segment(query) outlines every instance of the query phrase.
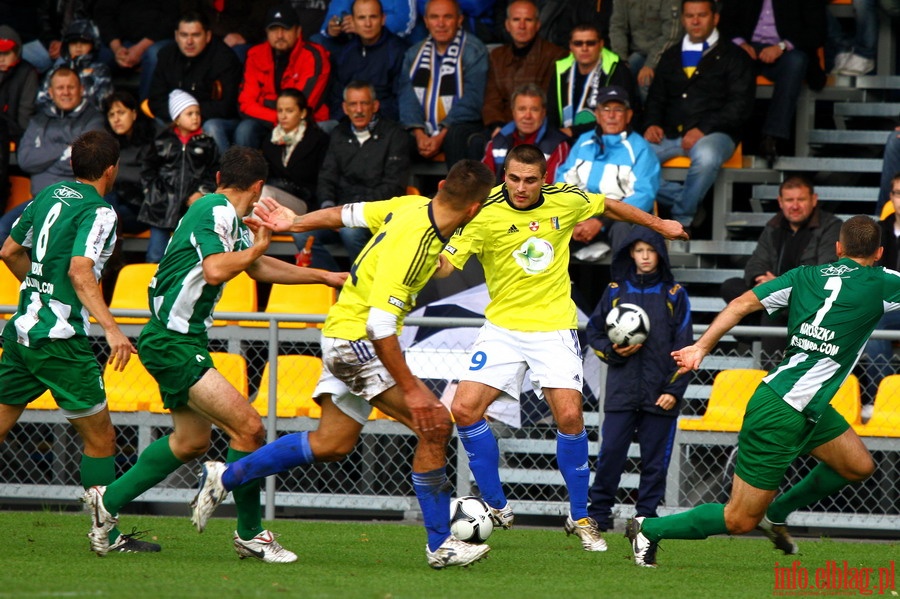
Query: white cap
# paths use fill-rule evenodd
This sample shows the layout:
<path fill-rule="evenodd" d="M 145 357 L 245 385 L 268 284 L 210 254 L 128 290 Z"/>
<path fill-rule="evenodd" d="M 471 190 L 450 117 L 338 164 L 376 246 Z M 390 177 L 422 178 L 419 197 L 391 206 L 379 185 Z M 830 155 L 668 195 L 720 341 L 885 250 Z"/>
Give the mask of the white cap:
<path fill-rule="evenodd" d="M 168 105 L 170 117 L 174 120 L 177 119 L 180 114 L 190 106 L 199 106 L 199 102 L 190 94 L 180 89 L 175 89 L 169 94 Z"/>

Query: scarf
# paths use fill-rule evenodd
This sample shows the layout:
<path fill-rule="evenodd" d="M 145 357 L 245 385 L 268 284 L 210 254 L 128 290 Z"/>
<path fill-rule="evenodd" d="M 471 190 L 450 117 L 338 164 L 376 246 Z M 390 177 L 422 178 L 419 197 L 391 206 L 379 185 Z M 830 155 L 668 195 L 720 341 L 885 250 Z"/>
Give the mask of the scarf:
<path fill-rule="evenodd" d="M 596 107 L 600 89 L 606 86 L 607 75 L 603 70 L 602 54 L 596 67 L 586 75 L 586 79 L 580 77 L 577 64 L 573 64 L 568 73 L 568 105 L 563 108 L 563 126 L 568 127 L 595 122 L 594 108 Z M 576 79 L 584 79 L 583 85 L 580 89 L 580 95 L 577 99 Z"/>
<path fill-rule="evenodd" d="M 290 157 L 296 146 L 304 137 L 306 129 L 306 122 L 302 119 L 297 127 L 294 131 L 287 132 L 279 125 L 274 128 L 271 135 L 271 144 L 278 146 L 283 146 L 282 159 L 283 166 L 287 167 Z"/>
<path fill-rule="evenodd" d="M 701 59 L 708 49 L 717 43 L 719 35 L 717 30 L 713 30 L 712 34 L 704 41 L 700 43 L 694 43 L 690 41 L 687 35 L 684 36 L 682 43 L 682 66 L 685 73 L 688 78 L 692 77 Z"/>
<path fill-rule="evenodd" d="M 430 35 L 423 43 L 415 57 L 409 74 L 413 89 L 419 102 L 424 108 L 426 133 L 431 136 L 439 133 L 439 125 L 448 115 L 455 101 L 463 96 L 463 75 L 460 63 L 467 37 L 461 28 L 449 45 L 443 57 L 438 54 L 434 40 Z"/>

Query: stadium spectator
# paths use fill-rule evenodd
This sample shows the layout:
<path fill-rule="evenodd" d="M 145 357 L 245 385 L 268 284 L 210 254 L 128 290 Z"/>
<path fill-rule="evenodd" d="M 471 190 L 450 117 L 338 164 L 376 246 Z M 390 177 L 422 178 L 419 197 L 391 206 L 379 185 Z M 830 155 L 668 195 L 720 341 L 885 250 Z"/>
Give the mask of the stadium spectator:
<path fill-rule="evenodd" d="M 518 400 L 527 367 L 531 369 L 531 382 L 539 396 L 546 398 L 557 424 L 557 464 L 569 494 L 569 513 L 564 525 L 567 534 L 577 534 L 585 551 L 605 551 L 607 547 L 594 520 L 587 513 L 589 479 L 587 434 L 582 414 L 583 362 L 577 335 L 576 308 L 571 296 L 571 285 L 568 272 L 570 239 L 575 224 L 603 211 L 622 220 L 651 227 L 669 238 L 685 237 L 680 223 L 665 221 L 619 201 L 605 199 L 602 195 L 588 194 L 570 185 L 545 185 L 546 161 L 539 147 L 524 144 L 511 149 L 506 158 L 504 184 L 495 188 L 477 217 L 449 241 L 435 276 L 444 277 L 464 267 L 470 256 L 475 255 L 484 268 L 490 300 L 485 312 L 487 320 L 472 348 L 471 368 L 462 374 L 450 408 L 482 498 L 490 505 L 497 525 L 510 528 L 514 516 L 502 488 L 499 471 L 499 447 L 484 417 L 486 408 L 502 395 Z"/>
<path fill-rule="evenodd" d="M 251 231 L 242 220 L 259 198 L 266 175 L 266 163 L 257 150 L 233 146 L 224 155 L 215 190 L 191 205 L 175 232 L 148 292 L 151 318 L 142 331 L 137 344 L 142 363 L 159 384 L 163 405 L 172 412 L 173 432 L 156 440 L 143 450 L 134 466 L 106 487 L 101 482 L 87 490 L 84 499 L 91 513 L 91 550 L 102 556 L 110 550 L 108 531 L 116 525 L 120 509 L 189 462 L 204 455 L 210 447 L 213 423 L 229 437 L 227 461 L 235 461 L 265 444 L 265 430 L 260 417 L 247 400 L 216 369 L 208 350 L 208 330 L 223 285 L 243 271 L 258 281 L 287 284 L 321 283 L 340 287 L 346 275 L 299 268 L 265 254 L 271 240 L 271 231 L 260 227 Z M 234 490 L 237 522 L 232 545 L 240 558 L 253 558 L 269 563 L 295 562 L 298 556 L 280 546 L 273 533 L 262 528 L 259 485 L 255 483 Z"/>
<path fill-rule="evenodd" d="M 887 339 L 870 339 L 866 344 L 864 352 L 868 359 L 864 364 L 864 375 L 861 380 L 863 391 L 862 419 L 865 423 L 872 417 L 877 388 L 882 378 L 895 372 L 891 365 L 894 353 L 892 341 Z M 880 221 L 881 234 L 882 258 L 875 264 L 891 270 L 900 271 L 900 209 L 900 171 L 894 175 L 891 181 L 890 200 L 894 208 L 893 212 Z M 879 330 L 900 330 L 900 317 L 892 312 L 884 314 L 875 328 Z"/>
<path fill-rule="evenodd" d="M 755 79 L 752 62 L 747 54 L 727 40 L 722 40 L 716 27 L 719 21 L 715 0 L 683 0 L 681 19 L 686 34 L 682 41 L 664 52 L 649 91 L 645 114 L 645 139 L 650 142 L 661 164 L 676 156 L 688 156 L 691 162 L 683 184 L 662 180 L 658 195 L 659 203 L 671 209 L 672 217 L 687 227 L 698 226 L 706 215 L 698 210 L 707 192 L 713 184 L 723 163 L 733 154 L 742 132 L 742 126 L 752 112 L 755 95 Z"/>
<path fill-rule="evenodd" d="M 179 0 L 159 0 L 152 2 L 141 0 L 96 0 L 93 9 L 93 19 L 99 26 L 101 37 L 113 53 L 118 67 L 123 70 L 132 71 L 136 69 L 140 71 L 139 90 L 139 98 L 143 100 L 148 97 L 151 82 L 157 63 L 157 55 L 162 48 L 172 43 L 171 32 L 175 30 L 180 9 Z"/>
<path fill-rule="evenodd" d="M 608 198 L 623 201 L 643 211 L 652 212 L 659 183 L 660 164 L 648 142 L 630 126 L 633 115 L 627 91 L 617 85 L 601 89 L 595 111 L 596 125 L 595 130 L 582 135 L 573 146 L 572 150 L 557 174 L 555 181 L 570 184 L 592 193 L 602 193 Z M 577 224 L 573 232 L 573 240 L 584 244 L 591 243 L 605 228 L 612 247 L 620 247 L 622 237 L 627 234 L 630 225 L 598 217 L 594 217 Z"/>
<path fill-rule="evenodd" d="M 0 25 L 6 25 L 16 31 L 19 37 L 20 58 L 33 66 L 39 73 L 43 73 L 49 69 L 55 59 L 59 57 L 59 50 L 61 29 L 54 28 L 47 7 L 40 2 L 17 0 L 0 0 Z"/>
<path fill-rule="evenodd" d="M 21 40 L 17 32 L 7 25 L 0 25 L 0 213 L 4 213 L 9 192 L 8 183 L 8 173 L 10 157 L 10 143 L 18 143 L 29 123 L 35 109 L 34 102 L 38 87 L 38 76 L 31 64 L 21 58 Z"/>
<path fill-rule="evenodd" d="M 328 52 L 319 45 L 303 40 L 297 14 L 289 4 L 280 4 L 270 9 L 266 18 L 266 29 L 267 41 L 252 47 L 248 52 L 242 85 L 238 100 L 242 120 L 235 133 L 235 144 L 259 149 L 264 139 L 270 134 L 277 121 L 275 106 L 278 93 L 283 89 L 292 88 L 302 91 L 306 97 L 314 119 L 318 122 L 328 119 L 328 111 L 326 91 L 331 71 Z"/>
<path fill-rule="evenodd" d="M 754 62 L 756 72 L 775 83 L 761 132 L 762 136 L 759 153 L 766 158 L 770 169 L 780 152 L 779 141 L 783 143 L 791 137 L 791 128 L 802 83 L 805 78 L 811 90 L 821 90 L 825 83 L 825 75 L 818 61 L 817 52 L 824 43 L 826 30 L 825 17 L 826 5 L 820 0 L 723 0 L 721 8 L 721 31 L 724 38 L 731 40 L 745 51 Z"/>
<path fill-rule="evenodd" d="M 744 293 L 785 273 L 798 266 L 824 264 L 835 260 L 835 243 L 838 239 L 842 221 L 832 214 L 823 210 L 817 205 L 818 197 L 810 181 L 800 176 L 788 177 L 779 187 L 778 200 L 780 212 L 768 221 L 759 238 L 755 249 L 745 266 L 743 278 L 734 278 L 724 281 L 721 286 L 721 295 L 726 302 L 730 302 Z M 767 336 L 761 340 L 767 366 L 777 361 L 785 340 L 775 337 Z M 754 314 L 742 324 L 750 325 L 783 326 L 787 325 L 787 315 Z"/>
<path fill-rule="evenodd" d="M 113 207 L 117 214 L 120 233 L 138 233 L 147 229 L 147 225 L 140 223 L 137 219 L 144 197 L 141 173 L 148 155 L 151 151 L 156 133 L 153 122 L 140 112 L 136 99 L 128 91 L 116 91 L 105 99 L 103 105 L 103 112 L 106 116 L 106 128 L 118 141 L 120 149 L 119 172 L 111 191 L 103 197 Z"/>
<path fill-rule="evenodd" d="M 32 117 L 17 146 L 17 161 L 19 168 L 31 176 L 31 193 L 35 196 L 44 188 L 58 182 L 72 179 L 71 154 L 72 143 L 80 135 L 88 131 L 103 130 L 104 118 L 83 96 L 81 84 L 77 73 L 66 67 L 62 67 L 53 72 L 51 79 L 50 94 L 52 103 L 44 107 Z M 5 213 L 0 219 L 0 244 L 6 239 L 15 221 L 25 210 L 30 201 L 18 205 Z"/>
<path fill-rule="evenodd" d="M 616 251 L 611 263 L 611 280 L 587 324 L 587 340 L 593 350 L 607 365 L 600 448 L 593 483 L 590 489 L 588 512 L 603 532 L 613 527 L 612 511 L 632 440 L 636 437 L 640 450 L 640 478 L 635 505 L 637 516 L 654 517 L 665 496 L 666 482 L 679 413 L 690 377 L 676 377 L 671 352 L 690 344 L 693 340 L 690 302 L 686 290 L 673 279 L 664 239 L 659 234 L 642 227 L 634 227 Z M 612 342 L 606 332 L 606 318 L 614 307 L 627 303 L 638 305 L 648 314 L 649 334 L 643 343 L 619 345 Z"/>
<path fill-rule="evenodd" d="M 889 133 L 885 146 L 883 156 L 883 161 L 878 200 L 877 209 L 876 213 L 880 215 L 882 210 L 887 203 L 892 200 L 891 192 L 893 180 L 896 174 L 900 173 L 900 125 Z"/>
<path fill-rule="evenodd" d="M 480 159 L 484 141 L 477 142 L 469 138 L 483 138 L 481 117 L 488 66 L 488 53 L 483 43 L 461 27 L 464 17 L 456 0 L 429 0 L 424 11 L 425 23 L 429 33 L 427 38 L 407 51 L 401 71 L 400 94 L 400 121 L 412 134 L 417 155 L 427 160 L 435 159 L 442 151 L 449 166 L 464 158 Z"/>
<path fill-rule="evenodd" d="M 18 309 L 3 329 L 3 353 L 0 361 L 0 439 L 2 443 L 29 403 L 48 391 L 83 442 L 78 479 L 85 488 L 114 481 L 116 440 L 106 401 L 103 378 L 89 338 L 88 313 L 102 326 L 109 352 L 109 367 L 121 372 L 137 350 L 119 328 L 102 297 L 97 278 L 111 252 L 116 228 L 115 212 L 101 199 L 113 186 L 118 158 L 118 146 L 108 133 L 93 130 L 71 141 L 73 180 L 53 183 L 37 195 L 0 248 L 0 258 L 23 285 L 19 294 Z M 109 550 L 125 552 L 160 551 L 159 545 L 138 540 L 135 535 L 124 535 L 111 525 L 106 542 Z M 46 234 L 51 222 L 54 233 Z"/>
<path fill-rule="evenodd" d="M 328 5 L 324 22 L 320 32 L 320 36 L 335 46 L 342 45 L 353 39 L 353 35 L 360 35 L 360 26 L 364 24 L 354 15 L 356 0 L 331 0 Z M 386 0 L 382 2 L 378 0 L 378 13 L 382 14 L 384 18 L 381 26 L 399 38 L 406 38 L 411 34 L 416 22 L 417 14 L 415 4 L 406 0 Z"/>
<path fill-rule="evenodd" d="M 313 395 L 323 407 L 317 430 L 283 436 L 247 457 L 226 467 L 218 461 L 204 464 L 199 492 L 193 504 L 192 521 L 201 532 L 216 506 L 232 491 L 263 477 L 303 465 L 341 460 L 352 451 L 374 406 L 404 424 L 417 436 L 411 476 L 427 533 L 426 558 L 432 569 L 467 565 L 482 558 L 490 547 L 462 542 L 450 533 L 451 484 L 446 473 L 446 456 L 452 425 L 448 412 L 431 391 L 410 372 L 397 338 L 405 315 L 413 308 L 416 296 L 433 273 L 447 238 L 476 215 L 490 190 L 492 176 L 485 167 L 473 160 L 455 163 L 433 200 L 416 196 L 330 208 L 300 217 L 264 199 L 262 204 L 271 208 L 260 215 L 276 231 L 301 232 L 321 227 L 365 226 L 378 233 L 380 242 L 371 244 L 327 316 L 322 335 L 323 371 Z"/>
<path fill-rule="evenodd" d="M 214 190 L 219 158 L 215 141 L 203 132 L 199 102 L 184 90 L 173 90 L 169 96 L 168 111 L 173 117 L 173 123 L 158 133 L 146 157 L 141 175 L 144 197 L 137 219 L 151 228 L 145 261 L 149 263 L 159 263 L 169 241 L 170 235 L 189 206 L 202 196 Z"/>
<path fill-rule="evenodd" d="M 625 89 L 631 98 L 637 97 L 634 93 L 634 79 L 625 62 L 617 55 L 605 47 L 599 31 L 594 25 L 578 25 L 572 30 L 569 46 L 571 55 L 556 62 L 556 73 L 551 83 L 548 100 L 550 124 L 559 128 L 573 141 L 594 128 L 596 121 L 594 112 L 602 88 L 614 85 Z"/>
<path fill-rule="evenodd" d="M 512 39 L 511 43 L 500 46 L 491 51 L 489 57 L 490 62 L 487 79 L 482 117 L 492 137 L 498 133 L 501 127 L 513 120 L 511 97 L 517 88 L 527 83 L 535 83 L 543 89 L 547 89 L 554 75 L 555 63 L 567 54 L 564 49 L 538 37 L 540 26 L 537 6 L 533 0 L 515 0 L 506 7 L 505 29 Z"/>
<path fill-rule="evenodd" d="M 672 353 L 682 374 L 696 370 L 717 341 L 746 315 L 760 309 L 789 311 L 789 344 L 783 361 L 758 385 L 747 406 L 738 439 L 739 446 L 728 504 L 707 503 L 682 513 L 659 518 L 636 517 L 626 524 L 626 536 L 631 540 L 635 564 L 655 568 L 657 547 L 662 539 L 703 539 L 716 534 L 744 534 L 758 528 L 785 554 L 792 555 L 800 551 L 784 524 L 792 512 L 820 501 L 847 486 L 867 479 L 875 469 L 872 457 L 850 424 L 829 404 L 859 359 L 863 345 L 884 313 L 900 310 L 900 276 L 873 265 L 881 255 L 879 226 L 868 216 L 854 216 L 842 225 L 837 249 L 838 261 L 829 264 L 800 267 L 747 292 L 726 306 L 696 343 Z M 799 482 L 775 499 L 787 471 L 797 457 L 810 454 L 820 462 Z M 821 342 L 825 336 L 835 343 Z"/>
<path fill-rule="evenodd" d="M 832 75 L 861 76 L 874 72 L 876 66 L 875 61 L 877 53 L 879 19 L 885 16 L 879 14 L 879 5 L 888 18 L 900 17 L 900 0 L 852 0 L 855 24 L 854 35 L 849 38 L 845 36 L 840 24 L 831 11 L 825 11 L 828 22 L 828 41 L 826 45 L 826 62 L 831 52 L 835 52 Z"/>
<path fill-rule="evenodd" d="M 394 121 L 399 121 L 399 105 L 398 100 L 402 61 L 408 45 L 385 27 L 386 16 L 382 11 L 379 0 L 355 0 L 352 4 L 352 13 L 348 16 L 354 23 L 354 33 L 347 42 L 332 53 L 332 79 L 329 106 L 330 118 L 336 122 L 345 116 L 343 109 L 343 92 L 347 85 L 355 81 L 365 81 L 374 87 L 380 107 L 380 115 Z"/>
<path fill-rule="evenodd" d="M 536 83 L 525 83 L 512 92 L 510 103 L 512 107 L 512 121 L 501 127 L 487 144 L 482 162 L 495 174 L 495 184 L 503 183 L 504 165 L 506 155 L 511 148 L 522 144 L 536 145 L 544 154 L 547 161 L 546 183 L 552 183 L 556 180 L 557 170 L 569 154 L 569 148 L 566 135 L 550 125 L 547 120 L 546 95 L 542 88 Z"/>
<path fill-rule="evenodd" d="M 578 25 L 590 24 L 596 27 L 603 37 L 605 44 L 609 44 L 608 34 L 610 27 L 610 20 L 614 5 L 613 1 L 581 0 L 536 0 L 540 9 L 541 37 L 559 46 L 564 47 L 569 43 L 572 30 Z"/>
<path fill-rule="evenodd" d="M 614 3 L 610 23 L 610 49 L 628 62 L 631 71 L 635 77 L 641 100 L 645 102 L 662 53 L 681 39 L 683 32 L 679 17 L 680 11 L 680 0 L 621 0 Z"/>
<path fill-rule="evenodd" d="M 158 67 L 153 76 L 149 93 L 148 104 L 153 116 L 163 123 L 170 123 L 175 117 L 168 112 L 168 99 L 172 91 L 178 89 L 188 92 L 198 101 L 204 120 L 204 132 L 214 139 L 221 155 L 229 147 L 238 123 L 237 98 L 242 75 L 240 62 L 234 52 L 222 41 L 213 35 L 205 16 L 198 12 L 184 12 L 179 18 L 174 35 L 175 43 L 161 50 L 158 56 Z"/>
<path fill-rule="evenodd" d="M 318 127 L 313 119 L 305 97 L 301 91 L 291 88 L 281 90 L 276 101 L 278 123 L 267 140 L 263 142 L 262 151 L 268 164 L 269 174 L 264 192 L 264 196 L 272 196 L 281 203 L 300 213 L 317 207 L 316 187 L 328 144 L 328 136 Z"/>
<path fill-rule="evenodd" d="M 501 42 L 497 26 L 498 20 L 503 18 L 502 14 L 505 2 L 497 0 L 459 0 L 457 3 L 463 19 L 461 27 L 472 34 L 485 44 Z M 410 37 L 417 42 L 423 38 L 428 30 L 427 19 L 424 23 L 425 31 L 422 30 L 423 22 L 429 0 L 416 0 L 416 14 L 424 18 L 419 20 Z"/>
<path fill-rule="evenodd" d="M 182 11 L 200 12 L 205 18 L 214 37 L 218 38 L 234 51 L 242 64 L 245 60 L 248 49 L 253 45 L 264 41 L 264 21 L 267 10 L 275 4 L 276 0 L 230 0 L 226 1 L 212 0 L 182 0 Z"/>
<path fill-rule="evenodd" d="M 98 51 L 101 46 L 99 31 L 94 23 L 88 20 L 74 20 L 63 34 L 62 45 L 59 57 L 54 63 L 44 80 L 35 102 L 40 106 L 52 103 L 49 95 L 50 79 L 53 71 L 64 66 L 76 72 L 81 80 L 84 97 L 97 109 L 101 111 L 104 99 L 113 92 L 111 69 L 99 59 Z"/>
<path fill-rule="evenodd" d="M 287 0 L 282 4 L 287 4 L 291 6 L 297 15 L 299 20 L 298 22 L 302 32 L 309 37 L 320 30 L 323 26 L 325 15 L 327 11 L 327 2 L 324 0 Z"/>
<path fill-rule="evenodd" d="M 344 90 L 345 100 L 343 110 L 349 115 L 332 132 L 318 177 L 318 203 L 321 208 L 385 199 L 404 194 L 409 176 L 409 137 L 399 124 L 379 115 L 379 103 L 370 84 L 358 81 L 350 83 Z M 365 228 L 342 227 L 336 230 L 321 229 L 293 235 L 298 249 L 305 248 L 308 237 L 313 236 L 311 267 L 335 271 L 341 270 L 324 245 L 331 243 L 341 243 L 347 251 L 348 260 L 352 264 L 371 236 Z"/>

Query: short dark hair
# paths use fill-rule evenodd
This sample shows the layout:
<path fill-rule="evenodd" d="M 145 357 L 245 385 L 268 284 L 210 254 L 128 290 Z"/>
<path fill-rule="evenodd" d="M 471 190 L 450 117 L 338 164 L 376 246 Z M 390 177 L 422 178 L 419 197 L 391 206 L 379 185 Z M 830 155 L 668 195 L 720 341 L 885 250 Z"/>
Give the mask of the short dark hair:
<path fill-rule="evenodd" d="M 260 150 L 236 145 L 230 147 L 223 155 L 220 162 L 220 176 L 219 187 L 224 188 L 229 188 L 243 191 L 248 189 L 259 180 L 266 181 L 268 174 L 268 165 Z"/>
<path fill-rule="evenodd" d="M 681 2 L 682 14 L 684 9 L 684 5 L 687 3 L 706 3 L 710 5 L 710 8 L 713 14 L 718 13 L 718 4 L 717 0 L 682 0 Z"/>
<path fill-rule="evenodd" d="M 900 171 L 896 172 L 895 172 L 891 179 L 891 184 L 893 187 L 893 184 L 899 180 L 900 180 Z"/>
<path fill-rule="evenodd" d="M 867 258 L 873 255 L 881 245 L 881 229 L 879 225 L 872 217 L 863 215 L 856 215 L 845 221 L 841 227 L 839 237 L 845 256 L 853 258 Z"/>
<path fill-rule="evenodd" d="M 542 176 L 547 174 L 547 164 L 545 155 L 539 148 L 531 144 L 522 144 L 515 147 L 508 152 L 504 164 L 504 171 L 508 168 L 510 162 L 514 160 L 520 163 L 530 165 L 539 165 Z"/>
<path fill-rule="evenodd" d="M 178 24 L 185 23 L 199 23 L 204 31 L 210 31 L 211 24 L 210 21 L 204 13 L 194 10 L 188 10 L 181 13 L 179 17 Z"/>
<path fill-rule="evenodd" d="M 69 67 L 63 65 L 53 70 L 50 75 L 49 78 L 51 86 L 54 78 L 58 76 L 72 76 L 76 77 L 79 81 L 79 85 L 81 85 L 80 76 L 76 71 Z"/>
<path fill-rule="evenodd" d="M 778 191 L 778 195 L 781 196 L 784 190 L 800 188 L 807 188 L 811 194 L 815 193 L 814 187 L 812 181 L 808 178 L 802 175 L 794 175 L 789 177 L 780 184 Z"/>
<path fill-rule="evenodd" d="M 118 141 L 108 132 L 101 130 L 92 130 L 84 133 L 76 138 L 72 144 L 71 157 L 71 164 L 75 178 L 87 181 L 96 181 L 100 179 L 108 168 L 117 164 L 119 159 L 120 149 Z"/>
<path fill-rule="evenodd" d="M 376 90 L 372 84 L 368 82 L 356 79 L 348 83 L 345 87 L 342 93 L 342 100 L 346 101 L 347 92 L 353 90 L 368 90 L 373 101 L 378 99 Z"/>
<path fill-rule="evenodd" d="M 277 98 L 286 97 L 294 99 L 301 111 L 306 109 L 307 113 L 306 116 L 303 120 L 306 122 L 307 126 L 312 126 L 316 123 L 314 122 L 312 112 L 309 107 L 307 98 L 303 92 L 294 88 L 283 88 L 278 94 Z"/>
<path fill-rule="evenodd" d="M 495 175 L 480 161 L 466 159 L 456 162 L 446 175 L 445 182 L 438 195 L 456 209 L 465 209 L 474 202 L 483 203 L 486 199 L 494 185 Z"/>
<path fill-rule="evenodd" d="M 126 109 L 137 111 L 138 109 L 138 103 L 134 95 L 128 91 L 124 90 L 116 90 L 105 98 L 103 100 L 101 105 L 104 116 L 112 108 L 115 103 L 121 103 Z"/>
<path fill-rule="evenodd" d="M 512 92 L 510 99 L 510 106 L 512 107 L 515 103 L 516 97 L 521 96 L 536 97 L 541 100 L 542 107 L 547 108 L 547 99 L 546 92 L 540 86 L 533 82 L 529 82 L 519 86 Z"/>
<path fill-rule="evenodd" d="M 587 32 L 591 31 L 597 34 L 599 40 L 602 45 L 604 38 L 603 33 L 598 26 L 592 23 L 581 23 L 574 26 L 571 31 L 569 36 L 570 42 L 573 34 L 577 32 Z"/>

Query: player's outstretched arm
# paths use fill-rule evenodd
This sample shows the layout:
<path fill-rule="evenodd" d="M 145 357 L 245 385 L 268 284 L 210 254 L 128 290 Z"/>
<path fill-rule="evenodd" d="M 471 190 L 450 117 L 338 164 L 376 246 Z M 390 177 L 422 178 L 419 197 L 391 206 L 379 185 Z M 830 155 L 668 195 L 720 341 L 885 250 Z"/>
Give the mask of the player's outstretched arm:
<path fill-rule="evenodd" d="M 660 233 L 664 238 L 672 240 L 676 239 L 687 240 L 689 237 L 681 224 L 673 220 L 665 220 L 622 201 L 606 198 L 604 215 L 616 220 L 642 225 Z"/>
<path fill-rule="evenodd" d="M 118 371 L 124 370 L 132 354 L 136 354 L 137 350 L 128 338 L 120 329 L 104 300 L 98 284 L 93 274 L 94 261 L 88 257 L 76 256 L 71 259 L 68 274 L 78 298 L 104 330 L 107 342 L 110 349 L 109 363 Z"/>
<path fill-rule="evenodd" d="M 337 288 L 341 288 L 350 273 L 344 272 L 331 272 L 318 269 L 298 267 L 294 265 L 270 256 L 260 256 L 247 270 L 248 275 L 255 280 L 268 283 L 295 284 L 303 284 L 318 283 Z"/>
<path fill-rule="evenodd" d="M 341 214 L 342 206 L 336 206 L 315 211 L 302 215 L 298 215 L 272 198 L 259 199 L 250 216 L 245 218 L 245 222 L 249 225 L 260 225 L 265 226 L 276 232 L 284 232 L 299 233 L 322 229 L 332 229 L 344 227 Z"/>
<path fill-rule="evenodd" d="M 744 316 L 763 308 L 762 304 L 752 291 L 748 291 L 729 303 L 723 311 L 719 313 L 707 329 L 694 344 L 672 352 L 671 354 L 679 367 L 678 374 L 684 374 L 692 370 L 697 370 L 703 359 L 726 333 L 739 323 Z"/>

